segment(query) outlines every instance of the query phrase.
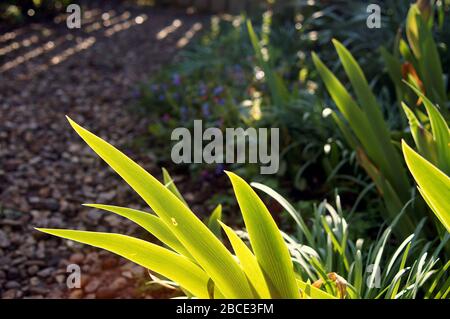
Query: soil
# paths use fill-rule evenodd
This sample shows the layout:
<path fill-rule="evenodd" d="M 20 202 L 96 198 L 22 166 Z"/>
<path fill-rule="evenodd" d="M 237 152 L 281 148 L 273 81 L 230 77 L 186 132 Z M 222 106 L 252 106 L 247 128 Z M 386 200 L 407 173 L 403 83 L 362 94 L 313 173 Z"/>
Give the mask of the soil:
<path fill-rule="evenodd" d="M 137 97 L 137 86 L 174 57 L 185 34 L 197 23 L 205 23 L 207 16 L 189 15 L 182 11 L 100 2 L 91 2 L 83 9 L 82 29 L 67 29 L 64 16 L 57 16 L 54 21 L 36 22 L 12 29 L 0 24 L 0 297 L 6 298 L 155 298 L 172 296 L 175 292 L 145 284 L 151 279 L 146 270 L 112 254 L 39 233 L 33 227 L 64 228 L 113 232 L 148 238 L 139 227 L 121 218 L 81 206 L 85 202 L 104 203 L 143 209 L 143 204 L 123 181 L 108 168 L 76 135 L 65 120 L 65 114 L 119 148 L 151 172 L 159 176 L 159 170 L 150 151 L 132 147 L 134 138 L 146 134 L 150 119 L 138 116 L 129 109 Z M 68 289 L 66 283 L 69 274 L 65 269 L 70 263 L 81 266 L 81 289 Z"/>

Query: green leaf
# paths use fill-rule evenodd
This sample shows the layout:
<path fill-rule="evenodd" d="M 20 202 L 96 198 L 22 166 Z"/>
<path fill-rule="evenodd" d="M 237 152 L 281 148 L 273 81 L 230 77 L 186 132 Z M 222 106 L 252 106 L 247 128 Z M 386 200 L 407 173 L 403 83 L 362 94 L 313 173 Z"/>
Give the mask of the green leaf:
<path fill-rule="evenodd" d="M 222 218 L 222 205 L 220 204 L 216 206 L 216 207 L 213 211 L 208 219 L 207 223 L 208 227 L 217 238 L 222 239 L 221 227 L 220 222 Z"/>
<path fill-rule="evenodd" d="M 402 210 L 404 205 L 393 188 L 389 182 L 379 171 L 372 163 L 368 158 L 366 154 L 361 149 L 357 149 L 357 158 L 360 164 L 366 171 L 372 179 L 377 187 L 378 191 L 383 195 L 388 215 L 383 210 L 381 213 L 386 219 L 390 220 L 394 220 Z M 402 234 L 410 233 L 415 227 L 410 215 L 405 215 L 403 222 L 398 224 L 396 228 L 401 230 Z"/>
<path fill-rule="evenodd" d="M 332 40 L 346 73 L 350 80 L 358 101 L 366 116 L 370 125 L 368 127 L 376 137 L 376 144 L 368 146 L 374 148 L 373 153 L 377 154 L 375 158 L 371 156 L 377 163 L 383 173 L 401 196 L 405 195 L 403 198 L 406 198 L 406 195 L 402 190 L 409 187 L 406 174 L 400 157 L 390 140 L 390 133 L 382 114 L 381 108 L 378 104 L 374 95 L 366 79 L 362 70 L 353 56 L 338 40 Z M 385 160 L 380 161 L 384 156 Z"/>
<path fill-rule="evenodd" d="M 111 212 L 117 214 L 130 220 L 142 227 L 157 238 L 162 242 L 177 252 L 187 257 L 191 257 L 189 253 L 185 248 L 173 234 L 171 231 L 160 218 L 152 214 L 133 209 L 123 207 L 107 205 L 95 204 L 84 204 L 84 206 L 95 208 Z"/>
<path fill-rule="evenodd" d="M 438 162 L 437 161 L 436 147 L 433 139 L 433 135 L 429 131 L 424 128 L 417 118 L 414 113 L 406 104 L 402 102 L 402 107 L 408 119 L 411 132 L 415 143 L 420 153 L 428 160 L 434 163 Z"/>
<path fill-rule="evenodd" d="M 109 144 L 80 126 L 69 118 L 69 122 L 75 130 L 96 153 L 130 185 L 145 201 L 161 219 L 182 244 L 190 253 L 211 278 L 226 298 L 251 298 L 252 294 L 245 275 L 228 250 L 182 201 L 155 178 L 124 154 Z"/>
<path fill-rule="evenodd" d="M 447 230 L 450 232 L 450 178 L 417 153 L 403 141 L 402 143 L 403 151 L 407 165 L 418 185 L 420 192 L 427 203 Z"/>
<path fill-rule="evenodd" d="M 336 297 L 324 291 L 313 286 L 309 283 L 306 283 L 298 279 L 297 280 L 297 284 L 299 289 L 300 289 L 309 297 L 313 299 L 337 299 Z"/>
<path fill-rule="evenodd" d="M 359 248 L 356 252 L 354 266 L 354 285 L 356 292 L 359 298 L 361 295 L 362 288 L 363 282 L 363 265 L 361 251 Z"/>
<path fill-rule="evenodd" d="M 436 149 L 438 160 L 438 166 L 442 171 L 448 175 L 450 175 L 450 131 L 445 120 L 442 115 L 439 111 L 437 107 L 419 90 L 412 85 L 408 84 L 413 91 L 421 98 L 426 108 L 431 125 L 433 137 L 435 141 L 436 145 Z"/>
<path fill-rule="evenodd" d="M 262 201 L 253 190 L 242 178 L 231 172 L 227 172 L 233 186 L 245 223 L 250 238 L 250 242 L 256 257 L 263 271 L 271 292 L 272 298 L 300 298 L 299 292 L 296 284 L 293 266 L 288 249 L 276 224 L 271 215 Z"/>
<path fill-rule="evenodd" d="M 260 298 L 267 299 L 271 297 L 271 295 L 268 287 L 263 273 L 260 267 L 256 258 L 251 251 L 247 246 L 237 235 L 231 228 L 219 221 L 220 225 L 225 232 L 232 246 L 234 251 L 240 262 L 241 266 L 246 274 L 250 282 L 253 286 L 255 290 Z"/>
<path fill-rule="evenodd" d="M 50 229 L 41 229 L 37 228 L 39 231 L 67 239 L 79 242 L 110 251 L 123 257 L 180 284 L 184 288 L 199 298 L 208 298 L 209 296 L 207 288 L 209 277 L 200 267 L 187 258 L 169 250 L 148 242 L 135 238 L 119 234 L 70 230 Z"/>
<path fill-rule="evenodd" d="M 165 168 L 162 168 L 163 178 L 164 183 L 167 188 L 175 195 L 187 206 L 189 205 L 187 203 L 179 191 L 174 182 L 172 178 L 168 172 Z"/>
<path fill-rule="evenodd" d="M 323 63 L 315 53 L 313 53 L 313 61 L 329 93 L 340 111 L 348 122 L 369 157 L 377 166 L 393 186 L 399 197 L 406 201 L 409 196 L 407 190 L 409 186 L 406 174 L 398 156 L 390 141 L 386 141 L 386 136 L 382 135 L 378 136 L 375 132 L 379 131 L 372 128 L 372 120 L 355 102 L 344 86 L 328 68 Z M 385 126 L 385 124 L 376 123 Z"/>
<path fill-rule="evenodd" d="M 369 124 L 363 112 L 354 101 L 344 86 L 325 65 L 315 53 L 312 54 L 314 63 L 329 93 L 346 120 L 349 122 L 356 135 L 361 141 L 364 144 L 370 144 L 371 138 L 366 134 Z"/>
<path fill-rule="evenodd" d="M 259 183 L 251 183 L 251 186 L 264 192 L 270 196 L 278 202 L 289 214 L 294 220 L 298 226 L 305 236 L 310 246 L 314 244 L 314 240 L 312 235 L 302 217 L 292 205 L 283 197 L 273 189 L 265 185 Z"/>
<path fill-rule="evenodd" d="M 368 276 L 367 281 L 369 283 L 371 283 L 371 286 L 367 289 L 366 294 L 366 298 L 369 298 L 370 294 L 374 287 L 375 281 L 378 274 L 378 270 L 381 270 L 380 265 L 383 253 L 389 237 L 391 233 L 391 227 L 388 227 L 384 232 L 382 236 L 376 246 L 375 249 L 374 253 L 376 253 L 374 262 L 373 263 L 373 269 L 372 273 Z"/>
<path fill-rule="evenodd" d="M 409 45 L 410 45 L 413 52 L 416 58 L 419 59 L 421 58 L 421 53 L 419 39 L 419 31 L 418 20 L 420 16 L 420 11 L 416 5 L 412 5 L 408 13 L 406 21 L 406 33 Z"/>
<path fill-rule="evenodd" d="M 354 136 L 347 124 L 343 122 L 339 116 L 334 112 L 332 112 L 331 115 L 333 119 L 341 131 L 342 134 L 344 138 L 347 143 L 352 149 L 356 149 L 360 147 L 360 143 L 358 141 Z"/>
<path fill-rule="evenodd" d="M 400 89 L 401 88 L 403 84 L 402 82 L 401 63 L 399 59 L 390 53 L 383 47 L 381 47 L 380 52 L 386 65 L 389 74 L 396 87 Z"/>
<path fill-rule="evenodd" d="M 277 106 L 281 106 L 285 104 L 289 96 L 288 91 L 281 77 L 276 74 L 271 67 L 268 61 L 265 60 L 262 54 L 262 48 L 258 37 L 255 32 L 250 20 L 247 20 L 247 26 L 248 32 L 250 39 L 252 45 L 257 59 L 264 72 L 270 91 L 273 101 Z"/>

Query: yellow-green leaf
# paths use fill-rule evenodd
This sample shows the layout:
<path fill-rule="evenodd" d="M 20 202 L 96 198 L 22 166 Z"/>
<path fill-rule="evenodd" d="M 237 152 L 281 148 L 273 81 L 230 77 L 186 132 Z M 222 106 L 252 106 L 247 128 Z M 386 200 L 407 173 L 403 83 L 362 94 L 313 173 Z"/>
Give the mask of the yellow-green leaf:
<path fill-rule="evenodd" d="M 166 225 L 160 218 L 152 214 L 145 212 L 133 209 L 123 207 L 107 205 L 95 204 L 83 204 L 86 206 L 103 210 L 111 212 L 117 214 L 130 220 L 142 227 L 157 238 L 162 242 L 177 252 L 187 257 L 191 257 L 187 250 L 185 248 L 173 234 L 171 231 Z"/>
<path fill-rule="evenodd" d="M 143 240 L 119 234 L 57 229 L 41 229 L 37 228 L 39 231 L 67 239 L 79 242 L 110 251 L 123 257 L 180 284 L 184 288 L 199 298 L 209 298 L 208 287 L 209 276 L 197 265 L 187 258 L 169 250 Z"/>
<path fill-rule="evenodd" d="M 227 172 L 233 186 L 245 223 L 250 239 L 250 241 L 253 251 L 264 274 L 273 298 L 299 298 L 300 296 L 295 280 L 293 265 L 287 246 L 282 237 L 281 233 L 271 215 L 262 201 L 255 192 L 242 178 L 231 172 Z"/>
<path fill-rule="evenodd" d="M 174 182 L 172 178 L 168 172 L 165 168 L 162 168 L 163 176 L 163 180 L 166 187 L 175 195 L 187 206 L 189 205 L 187 203 L 179 191 Z"/>
<path fill-rule="evenodd" d="M 408 119 L 411 132 L 415 143 L 420 153 L 429 161 L 433 163 L 437 163 L 437 157 L 435 143 L 432 135 L 429 131 L 424 128 L 417 118 L 413 111 L 402 101 L 402 107 Z"/>
<path fill-rule="evenodd" d="M 69 118 L 69 122 L 75 130 L 93 150 L 135 190 L 154 211 L 212 279 L 224 296 L 228 298 L 250 298 L 252 294 L 245 275 L 229 251 L 182 201 L 155 178 L 127 156 L 105 141 L 80 126 Z"/>
<path fill-rule="evenodd" d="M 299 279 L 296 279 L 297 284 L 299 289 L 300 289 L 309 297 L 313 299 L 337 299 L 336 297 L 320 289 L 313 286 L 309 283 L 306 283 Z"/>
<path fill-rule="evenodd" d="M 408 84 L 411 89 L 421 98 L 426 108 L 427 112 L 431 125 L 433 137 L 436 144 L 437 159 L 438 163 L 438 167 L 447 174 L 450 174 L 450 131 L 448 126 L 444 118 L 435 105 L 419 90 L 412 85 Z"/>
<path fill-rule="evenodd" d="M 249 279 L 255 290 L 260 298 L 267 299 L 271 297 L 270 292 L 265 279 L 262 271 L 260 267 L 256 258 L 251 251 L 247 246 L 237 235 L 231 228 L 219 221 L 220 225 L 225 232 L 232 246 L 234 251 L 240 262 L 241 266 Z"/>
<path fill-rule="evenodd" d="M 430 207 L 441 222 L 450 233 L 450 178 L 437 168 L 417 153 L 403 141 L 402 144 L 404 156 L 407 164 L 412 174 L 418 185 L 420 191 L 425 200 Z"/>
<path fill-rule="evenodd" d="M 208 228 L 212 231 L 212 233 L 216 235 L 217 238 L 222 239 L 221 228 L 220 223 L 222 216 L 222 205 L 218 204 L 211 214 L 207 221 Z"/>

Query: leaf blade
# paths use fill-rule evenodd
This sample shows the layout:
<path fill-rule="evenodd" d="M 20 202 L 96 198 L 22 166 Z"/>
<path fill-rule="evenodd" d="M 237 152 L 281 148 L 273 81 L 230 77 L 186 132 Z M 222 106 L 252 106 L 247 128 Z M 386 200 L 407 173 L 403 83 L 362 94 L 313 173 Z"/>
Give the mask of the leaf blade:
<path fill-rule="evenodd" d="M 39 231 L 56 236 L 90 245 L 107 250 L 119 255 L 160 274 L 178 283 L 192 293 L 201 298 L 208 298 L 208 291 L 207 287 L 209 278 L 202 269 L 187 258 L 169 250 L 143 240 L 119 234 L 90 232 L 86 231 L 54 229 L 43 229 L 37 228 Z"/>
<path fill-rule="evenodd" d="M 105 141 L 90 132 L 68 118 L 70 123 L 74 129 L 97 154 L 131 186 L 144 200 L 162 220 L 208 274 L 226 298 L 250 298 L 252 293 L 246 279 L 245 275 L 233 258 L 231 254 L 225 247 L 182 201 L 155 178 L 127 156 Z"/>
<path fill-rule="evenodd" d="M 402 140 L 402 147 L 406 162 L 412 174 L 418 185 L 420 191 L 425 200 L 438 218 L 450 233 L 450 178 L 437 168 L 417 153 Z"/>
<path fill-rule="evenodd" d="M 243 216 L 253 250 L 258 261 L 262 269 L 271 290 L 272 297 L 277 298 L 299 298 L 300 296 L 296 283 L 293 265 L 288 249 L 276 224 L 263 202 L 249 185 L 241 178 L 235 174 L 230 172 L 226 172 L 230 179 Z"/>
<path fill-rule="evenodd" d="M 266 299 L 270 298 L 270 292 L 268 287 L 263 273 L 260 267 L 256 258 L 251 251 L 247 246 L 237 235 L 232 229 L 223 223 L 219 221 L 220 225 L 225 232 L 232 246 L 234 251 L 240 262 L 246 274 L 250 281 L 253 285 L 260 298 Z"/>

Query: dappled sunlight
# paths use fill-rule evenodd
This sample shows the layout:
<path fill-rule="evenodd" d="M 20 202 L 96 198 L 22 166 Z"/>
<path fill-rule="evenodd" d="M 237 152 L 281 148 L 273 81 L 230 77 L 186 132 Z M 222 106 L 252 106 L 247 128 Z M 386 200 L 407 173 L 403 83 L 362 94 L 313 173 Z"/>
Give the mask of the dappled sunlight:
<path fill-rule="evenodd" d="M 178 19 L 174 19 L 176 20 L 173 20 L 172 24 L 164 28 L 157 33 L 156 37 L 158 40 L 162 40 L 164 39 L 170 34 L 174 32 L 178 29 L 183 25 L 182 21 Z"/>
<path fill-rule="evenodd" d="M 109 37 L 115 34 L 115 33 L 123 31 L 128 29 L 133 26 L 141 24 L 146 20 L 147 20 L 147 16 L 145 15 L 140 15 L 133 18 L 135 19 L 130 19 L 122 23 L 114 25 L 113 27 L 109 28 L 104 32 L 105 36 Z"/>
<path fill-rule="evenodd" d="M 65 39 L 63 38 L 59 38 L 55 41 L 49 41 L 46 43 L 24 54 L 17 57 L 11 61 L 7 62 L 4 64 L 0 66 L 0 73 L 7 71 L 16 67 L 23 63 L 28 61 L 41 55 L 54 49 L 55 49 L 56 45 L 55 43 L 60 43 Z"/>
<path fill-rule="evenodd" d="M 4 55 L 9 53 L 22 47 L 27 47 L 38 42 L 39 41 L 39 37 L 36 35 L 34 35 L 30 37 L 23 40 L 19 42 L 14 42 L 10 44 L 7 46 L 0 48 L 0 55 Z"/>
<path fill-rule="evenodd" d="M 54 65 L 58 64 L 64 61 L 69 57 L 73 55 L 78 52 L 85 50 L 91 46 L 97 41 L 94 37 L 89 37 L 76 45 L 65 50 L 61 53 L 51 58 L 50 62 L 53 66 Z"/>
<path fill-rule="evenodd" d="M 24 33 L 26 31 L 23 29 L 24 28 L 9 32 L 8 32 L 2 35 L 0 35 L 0 42 L 4 42 L 9 41 L 14 39 L 18 36 Z"/>
<path fill-rule="evenodd" d="M 0 36 L 0 49 L 0 56 L 6 58 L 0 66 L 1 74 L 23 65 L 24 69 L 20 71 L 22 79 L 39 74 L 53 66 L 60 64 L 75 55 L 95 45 L 99 36 L 108 38 L 137 26 L 144 24 L 149 18 L 147 14 L 132 12 L 128 10 L 123 11 L 113 10 L 102 10 L 95 8 L 83 12 L 82 28 L 80 30 L 85 36 L 80 35 L 74 36 L 73 31 L 63 36 L 59 36 L 57 31 L 41 25 L 33 25 L 5 33 Z M 184 24 L 180 18 L 175 18 L 170 24 L 155 32 L 155 38 L 160 41 L 164 40 L 182 28 Z M 203 28 L 203 24 L 196 22 L 173 44 L 173 48 L 181 48 L 187 45 L 199 31 Z M 55 24 L 60 25 L 66 22 L 68 14 L 64 12 L 52 19 Z M 35 59 L 39 61 L 31 69 L 25 63 Z M 12 54 L 19 50 L 19 55 Z"/>
<path fill-rule="evenodd" d="M 110 11 L 102 13 L 100 21 L 92 21 L 92 25 L 85 26 L 84 31 L 88 33 L 90 33 L 99 30 L 104 27 L 108 27 L 116 23 L 118 23 L 124 20 L 129 18 L 130 14 L 129 12 L 125 12 L 119 16 L 117 16 L 117 12 L 113 10 L 110 10 Z"/>
<path fill-rule="evenodd" d="M 183 37 L 178 40 L 177 45 L 176 43 L 177 48 L 181 48 L 185 46 L 190 42 L 197 32 L 201 30 L 203 27 L 204 26 L 200 23 L 195 23 L 184 35 Z"/>
<path fill-rule="evenodd" d="M 42 72 L 48 69 L 52 66 L 60 64 L 75 54 L 87 49 L 96 43 L 96 36 L 91 36 L 84 39 L 76 37 L 70 33 L 64 36 L 58 37 L 54 40 L 39 44 L 43 39 L 54 35 L 54 31 L 44 28 L 37 34 L 13 42 L 0 48 L 0 55 L 6 55 L 20 49 L 26 48 L 33 45 L 38 45 L 37 47 L 14 58 L 6 62 L 0 66 L 0 73 L 6 72 L 19 66 L 26 62 L 39 57 L 56 49 L 68 41 L 76 41 L 73 45 L 61 52 L 49 57 L 48 62 L 39 64 L 29 71 L 28 76 L 33 76 Z M 84 22 L 84 33 L 90 33 L 97 32 L 104 30 L 105 37 L 110 37 L 119 32 L 129 29 L 133 26 L 139 25 L 145 22 L 149 17 L 145 14 L 133 16 L 128 10 L 119 15 L 115 10 L 111 10 L 103 12 L 99 10 L 89 10 L 83 15 L 89 19 Z M 20 29 L 21 31 L 8 32 L 0 36 L 0 39 L 4 42 L 13 40 L 25 32 Z M 60 20 L 67 15 L 60 15 L 55 18 L 60 24 Z"/>
<path fill-rule="evenodd" d="M 5 55 L 19 49 L 23 47 L 28 47 L 39 42 L 39 41 L 52 35 L 53 33 L 52 31 L 47 28 L 43 28 L 40 32 L 40 35 L 33 35 L 19 41 L 14 41 L 14 42 L 10 44 L 0 48 L 0 56 Z"/>
<path fill-rule="evenodd" d="M 32 69 L 28 75 L 30 77 L 34 76 L 45 71 L 49 69 L 49 67 L 57 65 L 63 62 L 75 54 L 87 49 L 93 45 L 94 45 L 96 41 L 95 37 L 90 37 L 86 39 L 75 39 L 78 43 L 74 45 L 55 55 L 49 59 L 47 63 L 43 63 L 38 65 Z M 72 41 L 74 37 L 70 35 L 66 35 L 58 44 L 62 44 L 66 40 Z M 56 45 L 52 45 L 52 49 L 56 47 Z"/>
<path fill-rule="evenodd" d="M 126 11 L 120 15 L 116 17 L 114 17 L 115 13 L 114 11 L 111 13 L 106 13 L 102 14 L 103 26 L 105 27 L 109 27 L 113 25 L 126 20 L 130 18 L 131 17 L 131 13 L 128 11 Z"/>

